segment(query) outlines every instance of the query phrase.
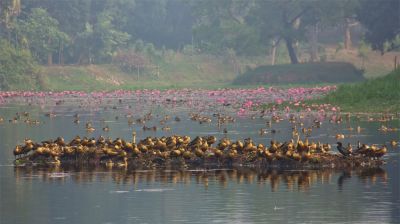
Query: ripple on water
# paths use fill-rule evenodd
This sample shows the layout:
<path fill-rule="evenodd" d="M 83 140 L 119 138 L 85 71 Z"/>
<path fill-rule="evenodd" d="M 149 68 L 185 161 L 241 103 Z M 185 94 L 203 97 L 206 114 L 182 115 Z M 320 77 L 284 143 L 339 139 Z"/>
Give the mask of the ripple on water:
<path fill-rule="evenodd" d="M 71 175 L 68 173 L 51 173 L 47 176 L 50 178 L 63 178 L 68 177 Z"/>
<path fill-rule="evenodd" d="M 114 194 L 114 193 L 117 194 L 129 193 L 131 191 L 117 190 L 111 190 L 113 191 L 109 191 L 109 193 Z"/>
<path fill-rule="evenodd" d="M 152 188 L 150 189 L 138 189 L 134 191 L 139 192 L 159 192 L 172 191 L 176 189 L 164 188 Z"/>

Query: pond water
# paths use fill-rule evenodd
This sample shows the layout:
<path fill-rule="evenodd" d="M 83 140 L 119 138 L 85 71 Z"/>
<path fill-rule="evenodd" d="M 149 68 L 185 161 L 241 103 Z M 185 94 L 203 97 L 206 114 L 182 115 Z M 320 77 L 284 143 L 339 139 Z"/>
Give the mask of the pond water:
<path fill-rule="evenodd" d="M 343 133 L 346 137 L 342 142 L 356 144 L 357 140 L 369 144 L 388 144 L 388 155 L 383 156 L 387 163 L 379 168 L 347 170 L 328 169 L 318 170 L 263 170 L 245 167 L 239 169 L 159 170 L 127 170 L 122 168 L 88 167 L 68 167 L 38 168 L 14 167 L 12 149 L 26 138 L 40 141 L 63 136 L 67 141 L 77 135 L 91 137 L 106 136 L 130 139 L 132 131 L 136 131 L 138 140 L 150 136 L 167 136 L 176 134 L 193 136 L 214 135 L 218 138 L 227 137 L 235 140 L 250 137 L 256 142 L 268 145 L 270 140 L 286 141 L 292 137 L 292 124 L 286 119 L 270 126 L 266 124 L 269 117 L 251 116 L 236 116 L 236 110 L 229 106 L 193 108 L 178 104 L 157 104 L 150 101 L 133 99 L 113 100 L 93 103 L 88 100 L 73 99 L 65 102 L 53 103 L 22 100 L 0 106 L 0 115 L 5 120 L 0 125 L 0 223 L 223 223 L 400 223 L 400 181 L 399 174 L 400 148 L 389 146 L 390 140 L 399 140 L 399 131 L 383 132 L 378 130 L 383 123 L 367 121 L 367 116 L 354 117 L 339 124 L 324 119 L 320 128 L 314 128 L 308 139 L 332 144 L 335 152 L 336 133 Z M 218 126 L 215 122 L 201 124 L 190 119 L 189 113 L 195 111 L 214 119 L 213 114 L 222 112 L 236 117 L 236 122 Z M 132 120 L 152 111 L 153 119 L 144 124 L 149 127 L 158 126 L 157 131 L 143 131 L 143 124 L 128 124 Z M 31 120 L 38 120 L 40 124 L 28 124 L 21 119 L 16 123 L 7 121 L 27 110 Z M 311 126 L 315 118 L 310 111 L 302 120 L 304 127 Z M 399 120 L 395 119 L 384 123 L 388 127 L 400 128 Z M 88 133 L 85 128 L 85 122 L 91 122 L 96 131 Z M 162 125 L 158 122 L 167 115 L 172 118 Z M 79 114 L 80 124 L 73 123 L 75 114 Z M 265 128 L 269 132 L 260 136 L 261 128 Z M 163 126 L 170 126 L 170 131 L 161 130 Z M 101 129 L 106 126 L 110 127 L 108 133 Z M 363 128 L 360 132 L 355 131 L 356 126 Z M 181 121 L 174 120 L 177 115 Z"/>

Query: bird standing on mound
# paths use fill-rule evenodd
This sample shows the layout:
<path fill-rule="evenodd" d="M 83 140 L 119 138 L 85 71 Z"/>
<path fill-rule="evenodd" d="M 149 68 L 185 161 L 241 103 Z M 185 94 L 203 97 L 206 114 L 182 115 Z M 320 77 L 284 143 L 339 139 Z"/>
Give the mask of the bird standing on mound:
<path fill-rule="evenodd" d="M 337 148 L 340 153 L 345 157 L 349 156 L 351 155 L 351 151 L 343 147 L 342 143 L 341 142 L 337 142 Z"/>

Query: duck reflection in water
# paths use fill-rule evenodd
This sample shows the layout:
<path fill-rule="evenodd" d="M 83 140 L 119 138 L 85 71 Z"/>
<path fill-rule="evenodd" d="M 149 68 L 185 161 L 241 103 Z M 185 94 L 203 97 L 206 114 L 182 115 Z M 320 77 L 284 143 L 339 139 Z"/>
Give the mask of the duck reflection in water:
<path fill-rule="evenodd" d="M 113 168 L 113 169 L 94 167 L 59 166 L 57 167 L 40 168 L 28 167 L 15 167 L 14 172 L 17 181 L 26 184 L 33 178 L 51 182 L 58 181 L 63 183 L 67 180 L 71 180 L 76 183 L 101 182 L 111 181 L 116 184 L 131 185 L 135 186 L 140 183 L 159 183 L 177 185 L 191 185 L 189 184 L 203 185 L 206 189 L 215 183 L 224 188 L 231 184 L 255 184 L 261 187 L 269 186 L 272 192 L 276 192 L 282 189 L 291 192 L 295 191 L 306 192 L 310 190 L 313 185 L 324 184 L 330 184 L 332 177 L 340 175 L 337 180 L 338 190 L 342 191 L 347 181 L 355 176 L 363 182 L 369 182 L 375 185 L 379 177 L 382 183 L 387 183 L 387 175 L 385 170 L 380 168 L 376 168 L 352 170 L 337 170 L 333 169 L 311 170 L 296 170 L 268 169 L 260 170 L 251 168 L 233 169 L 214 169 L 192 170 L 178 170 L 168 169 L 160 170 L 156 169 L 148 170 L 135 170 L 123 168 Z"/>
<path fill-rule="evenodd" d="M 340 191 L 344 190 L 343 189 L 343 185 L 346 179 L 350 179 L 351 177 L 351 170 L 343 170 L 342 174 L 340 176 L 337 181 L 338 189 Z"/>

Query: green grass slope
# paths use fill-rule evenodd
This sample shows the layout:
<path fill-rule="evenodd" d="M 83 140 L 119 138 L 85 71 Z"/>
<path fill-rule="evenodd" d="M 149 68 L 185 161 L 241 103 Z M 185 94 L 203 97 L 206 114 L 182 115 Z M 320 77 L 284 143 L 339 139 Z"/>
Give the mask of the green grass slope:
<path fill-rule="evenodd" d="M 145 70 L 140 70 L 139 74 L 135 71 L 127 72 L 122 71 L 118 66 L 111 64 L 72 66 L 42 66 L 40 74 L 40 89 L 45 90 L 81 90 L 85 91 L 102 90 L 127 89 L 158 89 L 181 88 L 189 87 L 194 88 L 215 88 L 224 87 L 231 84 L 236 75 L 230 65 L 221 60 L 213 60 L 199 56 L 195 57 L 184 57 L 179 55 L 169 59 L 158 63 L 154 63 L 154 66 Z"/>
<path fill-rule="evenodd" d="M 346 84 L 340 85 L 337 91 L 333 92 L 322 98 L 313 102 L 325 103 L 329 103 L 340 106 L 343 111 L 370 112 L 400 112 L 400 69 L 396 70 L 383 77 L 369 80 L 364 82 L 355 84 Z"/>
<path fill-rule="evenodd" d="M 244 85 L 245 84 L 277 84 L 300 83 L 332 83 L 355 82 L 364 80 L 362 72 L 352 65 L 352 64 L 344 62 L 322 62 L 318 63 L 308 63 L 291 65 L 293 64 L 286 64 L 270 66 L 260 66 L 254 69 L 250 69 L 243 74 L 239 76 L 234 80 L 234 84 Z"/>

